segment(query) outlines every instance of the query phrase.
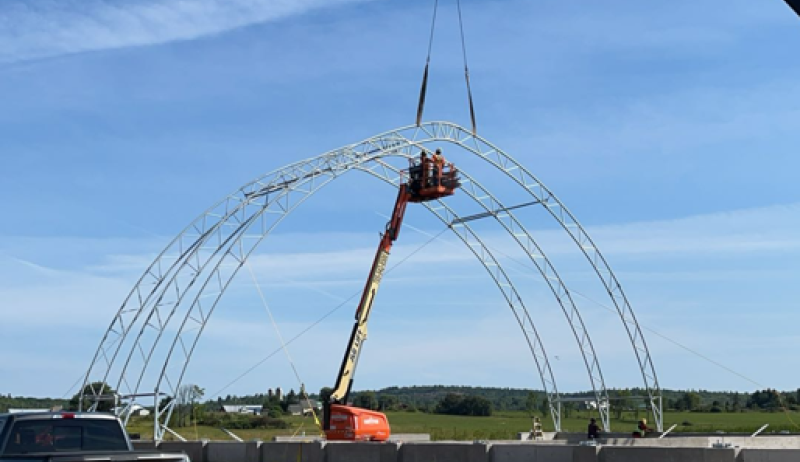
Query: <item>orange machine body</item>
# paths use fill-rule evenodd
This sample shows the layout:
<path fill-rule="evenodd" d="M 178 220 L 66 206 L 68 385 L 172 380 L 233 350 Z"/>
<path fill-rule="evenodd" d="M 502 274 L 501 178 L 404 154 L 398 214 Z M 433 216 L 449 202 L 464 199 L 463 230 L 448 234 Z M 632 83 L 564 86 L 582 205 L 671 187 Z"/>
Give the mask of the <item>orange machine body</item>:
<path fill-rule="evenodd" d="M 350 406 L 340 405 L 333 404 L 330 408 L 330 428 L 325 431 L 326 437 L 329 440 L 364 441 L 386 441 L 390 435 L 390 428 L 387 417 L 383 413 Z"/>

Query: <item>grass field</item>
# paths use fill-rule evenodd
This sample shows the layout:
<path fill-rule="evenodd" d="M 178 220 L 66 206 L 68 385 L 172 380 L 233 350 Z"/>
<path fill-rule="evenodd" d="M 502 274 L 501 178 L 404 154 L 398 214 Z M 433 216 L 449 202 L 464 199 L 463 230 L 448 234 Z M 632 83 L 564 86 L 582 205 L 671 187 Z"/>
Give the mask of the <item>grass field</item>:
<path fill-rule="evenodd" d="M 468 417 L 428 414 L 417 412 L 387 412 L 394 433 L 428 433 L 435 440 L 515 439 L 518 432 L 529 431 L 531 427 L 531 418 L 525 412 L 496 412 L 492 417 Z M 786 430 L 796 433 L 800 432 L 800 413 L 794 412 L 695 413 L 687 412 L 666 412 L 664 418 L 665 429 L 677 423 L 676 432 L 753 432 L 766 423 L 771 424 L 766 432 Z M 245 440 L 260 439 L 267 441 L 278 435 L 320 435 L 312 418 L 286 417 L 292 428 L 285 430 L 234 430 L 235 434 Z M 232 438 L 219 429 L 204 426 L 173 429 L 188 439 L 232 440 Z M 586 412 L 573 412 L 570 418 L 563 418 L 562 427 L 564 431 L 585 432 L 589 416 Z M 129 425 L 128 432 L 140 433 L 142 439 L 152 439 L 152 421 L 141 418 Z M 621 420 L 612 419 L 612 430 L 620 432 L 633 431 L 637 421 L 634 413 L 626 413 Z M 548 419 L 543 419 L 545 432 L 553 430 L 552 422 Z M 170 434 L 167 439 L 174 439 Z"/>

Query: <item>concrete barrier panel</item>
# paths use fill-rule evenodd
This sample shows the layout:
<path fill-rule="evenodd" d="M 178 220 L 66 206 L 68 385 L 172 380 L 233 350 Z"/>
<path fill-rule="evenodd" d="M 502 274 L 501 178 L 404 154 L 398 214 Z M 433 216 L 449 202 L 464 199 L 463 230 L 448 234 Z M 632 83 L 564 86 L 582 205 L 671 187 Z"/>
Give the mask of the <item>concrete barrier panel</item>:
<path fill-rule="evenodd" d="M 709 438 L 715 442 L 720 441 L 742 448 L 786 449 L 800 449 L 800 438 L 793 436 L 760 436 L 756 437 L 721 437 Z"/>
<path fill-rule="evenodd" d="M 132 442 L 133 448 L 138 451 L 143 450 L 154 450 L 158 447 L 154 440 L 137 440 Z"/>
<path fill-rule="evenodd" d="M 599 462 L 599 453 L 601 449 L 600 447 L 586 446 L 581 446 L 577 447 L 574 447 L 573 458 L 573 462 Z"/>
<path fill-rule="evenodd" d="M 488 462 L 488 454 L 486 444 L 447 442 L 439 442 L 437 443 L 408 443 L 401 445 L 399 453 L 399 462 Z"/>
<path fill-rule="evenodd" d="M 325 446 L 326 462 L 398 462 L 399 445 L 395 443 L 365 443 L 328 442 Z"/>
<path fill-rule="evenodd" d="M 800 461 L 800 450 L 790 449 L 741 449 L 736 462 L 795 462 Z"/>
<path fill-rule="evenodd" d="M 205 462 L 205 455 L 204 451 L 205 445 L 205 441 L 189 441 L 185 442 L 179 441 L 162 441 L 158 446 L 158 450 L 165 452 L 183 452 L 188 455 L 192 462 Z"/>
<path fill-rule="evenodd" d="M 244 442 L 227 441 L 223 442 L 207 442 L 205 452 L 205 462 L 260 462 L 260 453 L 258 450 L 260 443 L 256 442 Z"/>
<path fill-rule="evenodd" d="M 319 442 L 289 443 L 278 442 L 265 442 L 261 444 L 261 462 L 324 462 L 324 457 L 323 444 Z"/>
<path fill-rule="evenodd" d="M 640 462 L 644 461 L 651 462 L 736 462 L 736 451 L 732 449 L 683 448 L 669 447 L 617 447 L 603 446 L 599 453 L 599 462 Z"/>
<path fill-rule="evenodd" d="M 570 446 L 550 445 L 539 445 L 530 443 L 528 444 L 492 444 L 489 450 L 489 462 L 573 462 L 574 451 L 575 447 Z"/>

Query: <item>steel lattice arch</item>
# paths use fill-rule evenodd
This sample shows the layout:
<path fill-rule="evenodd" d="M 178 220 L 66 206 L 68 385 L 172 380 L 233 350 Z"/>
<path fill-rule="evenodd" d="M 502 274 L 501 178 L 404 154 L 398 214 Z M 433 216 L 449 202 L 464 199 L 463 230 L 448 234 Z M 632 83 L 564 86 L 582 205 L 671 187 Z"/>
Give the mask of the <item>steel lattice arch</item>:
<path fill-rule="evenodd" d="M 175 401 L 161 398 L 176 396 L 203 330 L 229 285 L 258 245 L 294 210 L 330 182 L 351 171 L 365 172 L 395 187 L 403 180 L 402 172 L 388 161 L 395 157 L 413 157 L 433 143 L 452 143 L 501 173 L 532 206 L 542 206 L 559 225 L 585 257 L 613 303 L 633 349 L 656 427 L 663 431 L 662 398 L 654 364 L 641 329 L 619 281 L 589 235 L 559 199 L 534 174 L 496 146 L 451 122 L 431 122 L 393 130 L 345 147 L 287 165 L 244 185 L 206 210 L 175 237 L 145 271 L 122 304 L 105 333 L 85 375 L 82 397 L 95 403 L 107 398 L 104 389 L 92 386 L 93 382 L 107 384 L 129 398 L 128 407 L 142 396 L 153 397 L 155 440 L 163 439 Z M 512 210 L 462 168 L 462 193 L 483 210 L 483 217 L 495 219 L 530 260 L 563 312 L 582 357 L 604 430 L 609 432 L 608 396 L 598 356 L 571 292 L 542 248 Z M 448 203 L 438 201 L 422 204 L 458 237 L 488 272 L 517 321 L 534 360 L 556 429 L 561 430 L 561 398 L 545 347 L 528 308 L 504 266 L 471 225 Z"/>

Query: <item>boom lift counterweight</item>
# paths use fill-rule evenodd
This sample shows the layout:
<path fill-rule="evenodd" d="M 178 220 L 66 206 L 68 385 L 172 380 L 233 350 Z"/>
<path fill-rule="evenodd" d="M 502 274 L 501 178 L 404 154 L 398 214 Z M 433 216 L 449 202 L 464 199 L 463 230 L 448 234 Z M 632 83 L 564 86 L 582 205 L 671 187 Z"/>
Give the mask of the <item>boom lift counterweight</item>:
<path fill-rule="evenodd" d="M 355 315 L 355 321 L 340 369 L 334 389 L 324 404 L 323 428 L 328 440 L 361 440 L 384 441 L 390 437 L 390 428 L 386 416 L 382 413 L 346 405 L 363 344 L 367 337 L 367 324 L 374 299 L 382 279 L 393 243 L 398 237 L 408 202 L 417 203 L 439 199 L 453 194 L 460 185 L 456 169 L 452 163 L 446 164 L 438 149 L 432 160 L 423 152 L 418 159 L 410 159 L 410 166 L 408 172 L 408 181 L 401 184 L 391 217 L 383 234 Z"/>

